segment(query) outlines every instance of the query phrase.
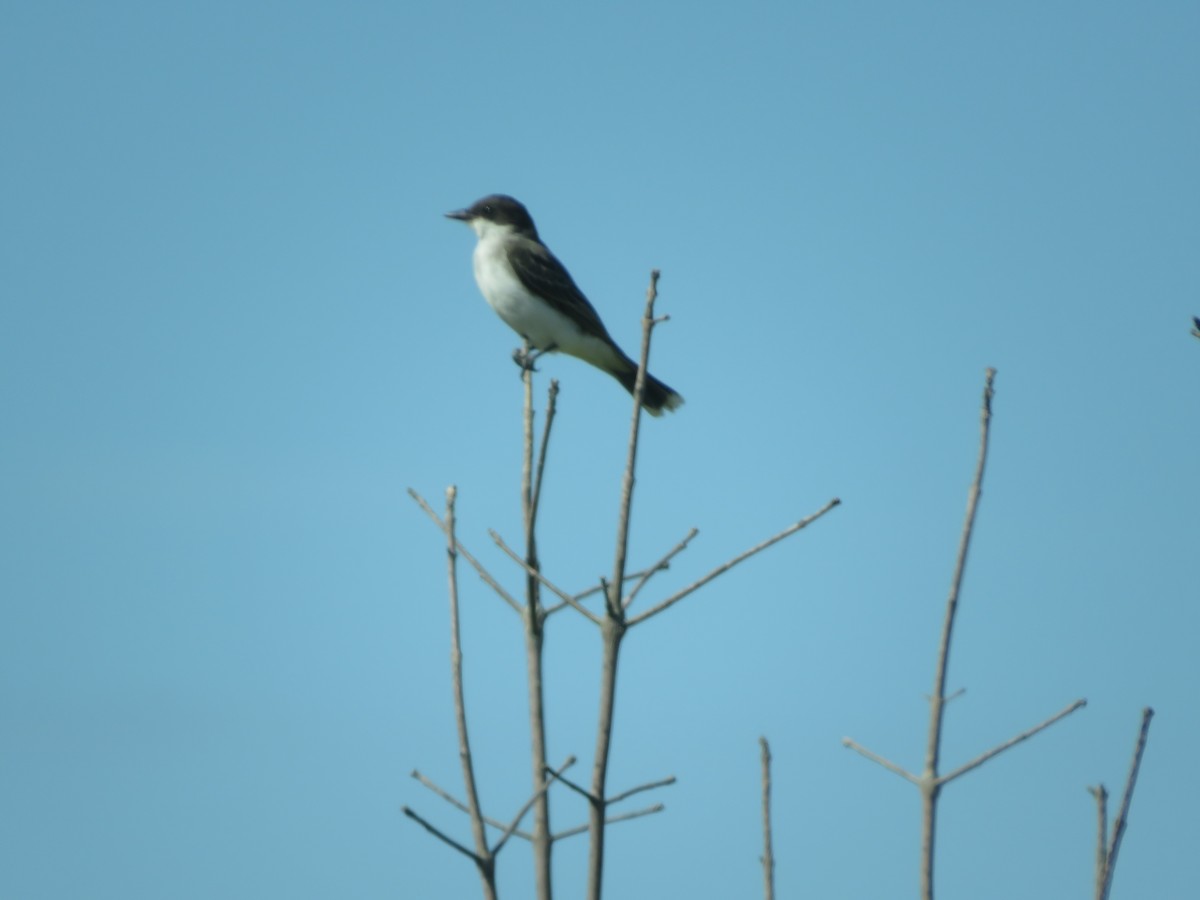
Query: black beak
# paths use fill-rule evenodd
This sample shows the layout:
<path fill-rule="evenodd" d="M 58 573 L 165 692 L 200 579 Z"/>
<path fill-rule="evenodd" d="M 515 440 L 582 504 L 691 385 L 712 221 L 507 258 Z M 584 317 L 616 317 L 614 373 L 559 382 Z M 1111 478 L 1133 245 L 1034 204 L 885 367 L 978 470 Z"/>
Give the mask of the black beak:
<path fill-rule="evenodd" d="M 466 209 L 462 209 L 446 213 L 445 217 L 465 222 L 469 222 L 473 217 L 470 211 Z"/>

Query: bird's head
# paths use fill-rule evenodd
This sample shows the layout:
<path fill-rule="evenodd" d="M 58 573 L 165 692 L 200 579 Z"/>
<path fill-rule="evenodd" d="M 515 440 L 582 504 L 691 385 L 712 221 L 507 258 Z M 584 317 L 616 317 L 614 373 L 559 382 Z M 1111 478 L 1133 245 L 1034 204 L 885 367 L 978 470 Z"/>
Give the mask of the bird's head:
<path fill-rule="evenodd" d="M 537 233 L 534 223 L 524 205 L 509 195 L 494 194 L 480 199 L 467 208 L 446 213 L 447 217 L 468 223 L 481 238 L 492 230 L 499 229 L 525 234 L 536 239 Z"/>

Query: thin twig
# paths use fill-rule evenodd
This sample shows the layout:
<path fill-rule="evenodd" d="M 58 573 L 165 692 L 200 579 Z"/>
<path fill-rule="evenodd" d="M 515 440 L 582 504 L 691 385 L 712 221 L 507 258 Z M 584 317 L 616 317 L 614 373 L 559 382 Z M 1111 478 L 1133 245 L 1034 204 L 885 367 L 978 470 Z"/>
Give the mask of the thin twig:
<path fill-rule="evenodd" d="M 632 627 L 664 611 L 733 567 L 797 532 L 818 519 L 840 504 L 841 500 L 834 498 L 817 512 L 795 523 L 773 536 L 717 567 L 701 578 L 662 601 L 653 607 L 631 618 L 627 624 Z"/>
<path fill-rule="evenodd" d="M 606 817 L 605 824 L 607 825 L 630 820 L 663 811 L 665 808 L 665 804 L 659 803 L 648 807 L 611 816 Z"/>
<path fill-rule="evenodd" d="M 520 615 L 523 611 L 521 605 L 498 583 L 465 547 L 462 543 L 456 540 L 455 546 L 458 553 L 472 566 L 483 581 L 490 587 L 512 608 Z M 423 497 L 410 487 L 408 493 L 439 527 L 445 533 L 446 527 L 444 522 L 437 515 Z"/>
<path fill-rule="evenodd" d="M 636 794 L 660 787 L 669 786 L 675 784 L 677 780 L 675 776 L 668 776 L 667 778 L 641 784 L 616 795 L 605 799 L 606 805 L 612 805 L 620 802 Z"/>
<path fill-rule="evenodd" d="M 585 788 L 566 778 L 559 773 L 555 772 L 548 772 L 550 776 L 559 781 L 571 790 L 579 794 L 589 801 L 593 800 L 591 793 Z"/>
<path fill-rule="evenodd" d="M 602 593 L 605 589 L 602 584 L 598 584 L 573 595 L 573 599 L 577 602 L 581 602 L 586 599 L 596 594 Z M 626 583 L 639 579 L 651 572 L 651 569 L 639 570 L 641 571 L 626 574 L 625 579 Z M 547 609 L 547 615 L 552 614 L 570 605 L 564 601 L 557 604 Z"/>
<path fill-rule="evenodd" d="M 514 817 L 511 822 L 504 830 L 500 838 L 492 849 L 493 856 L 498 854 L 510 837 L 515 833 L 520 822 L 537 801 L 546 793 L 553 781 L 553 777 L 546 777 L 540 788 L 531 796 Z M 568 757 L 559 768 L 548 773 L 549 776 L 556 776 L 576 762 L 574 755 Z"/>
<path fill-rule="evenodd" d="M 463 812 L 469 813 L 469 809 L 466 804 L 456 798 L 447 791 L 428 778 L 418 770 L 414 769 L 409 775 L 428 789 L 457 809 Z"/>
<path fill-rule="evenodd" d="M 424 786 L 461 812 L 469 814 L 469 809 L 466 804 L 462 802 L 438 785 L 422 773 L 415 769 L 409 774 Z M 507 829 L 508 823 L 502 822 L 492 817 L 484 815 L 484 822 L 502 833 Z M 532 835 L 519 829 L 514 832 L 516 836 L 528 840 L 532 840 Z"/>
<path fill-rule="evenodd" d="M 947 774 L 938 778 L 939 783 L 944 785 L 971 771 L 999 754 L 1028 739 L 1079 709 L 1085 707 L 1088 702 L 1082 697 L 1039 724 L 1021 733 L 984 753 Z"/>
<path fill-rule="evenodd" d="M 1106 856 L 1104 892 L 1101 900 L 1107 900 L 1111 891 L 1112 882 L 1119 850 L 1128 822 L 1128 815 L 1137 778 L 1148 737 L 1148 731 L 1154 712 L 1152 708 L 1147 707 L 1142 710 L 1142 720 L 1121 802 L 1118 813 L 1113 822 L 1110 844 Z"/>
<path fill-rule="evenodd" d="M 665 809 L 665 805 L 660 803 L 649 807 L 605 818 L 605 826 L 661 812 Z M 590 826 L 585 824 L 573 827 L 555 834 L 553 839 L 557 841 L 590 831 Z"/>
<path fill-rule="evenodd" d="M 489 529 L 489 534 L 500 549 L 525 570 L 528 575 L 547 588 L 565 603 L 573 607 L 588 618 L 595 624 L 599 625 L 601 620 L 592 612 L 577 602 L 576 598 L 559 588 L 545 577 L 539 569 L 534 568 L 506 544 L 501 536 L 493 530 Z"/>
<path fill-rule="evenodd" d="M 772 841 L 771 808 L 771 754 L 766 737 L 760 737 L 761 757 L 761 770 L 763 841 L 764 851 L 761 859 L 764 875 L 764 900 L 774 900 L 774 861 Z"/>
<path fill-rule="evenodd" d="M 692 527 L 682 540 L 656 563 L 645 571 L 624 600 L 624 605 L 626 609 L 633 603 L 637 595 L 645 586 L 653 575 L 670 567 L 670 561 L 677 555 L 686 549 L 691 540 L 698 534 L 698 529 Z"/>
<path fill-rule="evenodd" d="M 540 499 L 549 440 L 551 429 L 556 413 L 556 401 L 559 390 L 559 382 L 555 379 L 551 379 L 548 394 L 545 422 L 542 433 L 537 460 L 532 493 L 531 507 L 535 518 L 540 505 Z"/>
<path fill-rule="evenodd" d="M 415 821 L 436 837 L 473 860 L 478 865 L 483 862 L 478 855 L 457 841 L 442 832 L 409 807 L 403 805 L 402 812 L 407 816 Z"/>
<path fill-rule="evenodd" d="M 468 731 L 463 680 L 463 658 L 461 642 L 457 580 L 457 550 L 455 508 L 456 488 L 452 486 L 446 490 L 446 510 L 444 529 L 448 544 L 447 553 L 451 630 L 452 686 L 461 765 L 475 848 L 475 857 L 484 885 L 485 894 L 495 895 L 494 875 L 491 864 L 492 856 L 488 851 L 486 831 L 476 783 Z"/>
<path fill-rule="evenodd" d="M 849 737 L 842 739 L 843 746 L 856 751 L 861 755 L 916 785 L 920 785 L 920 778 L 906 770 L 902 767 L 860 745 Z"/>

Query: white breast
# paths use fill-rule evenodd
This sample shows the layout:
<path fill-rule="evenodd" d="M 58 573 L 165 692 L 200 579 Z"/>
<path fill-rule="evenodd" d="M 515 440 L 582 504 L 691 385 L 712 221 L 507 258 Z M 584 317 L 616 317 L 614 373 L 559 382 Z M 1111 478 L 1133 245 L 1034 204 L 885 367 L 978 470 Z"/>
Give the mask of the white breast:
<path fill-rule="evenodd" d="M 474 271 L 477 283 L 487 302 L 504 321 L 519 334 L 529 339 L 535 347 L 540 349 L 554 344 L 562 348 L 573 343 L 579 331 L 570 320 L 555 311 L 546 303 L 530 294 L 515 276 L 507 260 L 503 241 L 483 237 L 476 246 L 473 257 Z"/>

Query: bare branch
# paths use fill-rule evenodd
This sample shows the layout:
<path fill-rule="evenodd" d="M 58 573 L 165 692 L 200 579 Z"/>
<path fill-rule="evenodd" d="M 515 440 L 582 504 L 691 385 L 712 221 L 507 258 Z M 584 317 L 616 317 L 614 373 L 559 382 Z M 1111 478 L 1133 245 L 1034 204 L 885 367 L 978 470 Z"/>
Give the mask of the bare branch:
<path fill-rule="evenodd" d="M 1152 708 L 1147 707 L 1142 710 L 1142 720 L 1140 729 L 1117 817 L 1114 819 L 1109 848 L 1106 855 L 1105 880 L 1102 900 L 1107 900 L 1110 893 L 1118 854 L 1127 825 L 1128 815 L 1142 757 L 1148 738 L 1148 731 L 1154 712 Z"/>
<path fill-rule="evenodd" d="M 599 708 L 590 795 L 589 822 L 590 843 L 588 860 L 587 900 L 601 899 L 606 824 L 604 803 L 613 726 L 617 667 L 621 642 L 627 628 L 620 595 L 625 582 L 630 520 L 643 400 L 654 320 L 653 311 L 657 296 L 658 270 L 652 270 L 643 317 L 641 350 L 632 393 L 633 408 L 630 426 L 626 463 L 623 474 L 611 581 L 605 587 L 605 615 L 600 629 L 602 638 Z"/>
<path fill-rule="evenodd" d="M 817 512 L 797 522 L 773 536 L 717 567 L 701 578 L 649 609 L 630 619 L 628 624 L 631 627 L 667 609 L 735 566 L 806 527 L 840 504 L 841 500 L 834 498 Z"/>
<path fill-rule="evenodd" d="M 570 789 L 582 796 L 590 802 L 594 801 L 592 794 L 586 789 L 561 775 L 561 772 L 548 771 L 548 775 L 562 783 Z"/>
<path fill-rule="evenodd" d="M 659 803 L 651 806 L 632 811 L 619 814 L 614 816 L 606 817 L 605 822 L 606 825 L 626 821 L 660 812 L 665 809 L 665 804 Z"/>
<path fill-rule="evenodd" d="M 467 806 L 415 768 L 410 774 L 424 786 L 461 812 L 469 814 L 469 810 Z M 508 827 L 508 823 L 501 822 L 491 817 L 485 815 L 484 820 L 486 824 L 502 832 Z M 527 840 L 532 840 L 532 835 L 519 829 L 514 832 L 517 837 Z"/>
<path fill-rule="evenodd" d="M 518 614 L 522 614 L 522 607 L 487 571 L 463 545 L 456 540 L 455 545 L 457 552 L 472 566 L 483 581 L 490 587 Z M 445 533 L 446 526 L 429 505 L 414 489 L 409 488 L 408 493 L 438 526 Z"/>
<path fill-rule="evenodd" d="M 761 859 L 764 875 L 764 900 L 774 900 L 774 858 L 773 854 L 770 806 L 771 784 L 771 754 L 766 737 L 760 737 L 761 761 L 763 840 L 764 851 Z"/>
<path fill-rule="evenodd" d="M 573 755 L 568 757 L 558 769 L 549 772 L 540 789 L 531 796 L 514 817 L 492 849 L 493 856 L 498 854 L 510 837 L 515 833 L 520 822 L 537 801 L 541 797 L 546 793 L 554 778 L 577 761 Z"/>
<path fill-rule="evenodd" d="M 463 658 L 461 645 L 457 580 L 457 550 L 455 509 L 456 488 L 452 486 L 446 490 L 446 513 L 444 521 L 444 531 L 448 541 L 447 557 L 450 609 L 452 680 L 454 707 L 463 777 L 475 848 L 475 858 L 480 867 L 485 890 L 495 891 L 494 880 L 489 884 L 492 858 L 487 846 L 486 829 L 479 799 L 473 766 L 473 759 L 469 740 L 463 681 Z"/>
<path fill-rule="evenodd" d="M 943 785 L 978 767 L 992 758 L 1033 736 L 1086 705 L 1086 699 L 1082 698 L 1075 701 L 1046 720 L 989 750 L 967 763 L 947 774 L 938 778 L 938 782 Z"/>
<path fill-rule="evenodd" d="M 652 566 L 644 571 L 637 583 L 624 600 L 624 605 L 626 609 L 633 603 L 637 595 L 647 583 L 653 575 L 660 571 L 668 569 L 673 558 L 687 548 L 688 544 L 698 533 L 698 529 L 693 527 L 677 545 Z"/>
<path fill-rule="evenodd" d="M 677 780 L 675 776 L 670 776 L 663 779 L 645 783 L 629 789 L 605 800 L 606 805 L 612 805 L 620 802 L 635 794 L 660 787 L 669 786 L 675 784 Z"/>
<path fill-rule="evenodd" d="M 402 806 L 402 812 L 407 816 L 415 821 L 436 837 L 473 860 L 479 866 L 483 862 L 477 854 L 455 840 L 449 837 L 423 818 L 408 806 Z"/>
<path fill-rule="evenodd" d="M 608 825 L 661 812 L 665 809 L 665 805 L 660 803 L 652 806 L 610 817 L 606 817 L 604 824 Z M 555 841 L 575 836 L 589 830 L 589 825 L 579 825 L 553 835 Z"/>
<path fill-rule="evenodd" d="M 591 620 L 595 624 L 600 625 L 600 618 L 577 602 L 576 598 L 556 586 L 543 575 L 540 570 L 531 566 L 518 554 L 509 547 L 498 533 L 493 530 L 489 529 L 489 534 L 500 549 L 504 551 L 510 558 L 523 568 L 530 577 L 534 578 L 558 597 L 565 603 L 571 606 Z"/>
<path fill-rule="evenodd" d="M 421 784 L 451 805 L 463 812 L 470 813 L 467 805 L 456 798 L 424 775 L 418 770 L 414 769 L 410 774 L 412 778 L 418 780 Z"/>
<path fill-rule="evenodd" d="M 1108 795 L 1105 785 L 1101 784 L 1094 788 L 1089 787 L 1088 790 L 1097 801 L 1098 823 L 1098 835 L 1097 846 L 1095 900 L 1104 900 L 1106 885 L 1107 861 L 1107 803 Z"/>
<path fill-rule="evenodd" d="M 588 588 L 573 595 L 575 601 L 581 601 L 590 597 L 596 594 L 602 593 L 605 589 L 604 584 L 604 579 L 601 579 L 601 583 Z M 645 569 L 635 572 L 626 574 L 624 578 L 625 583 L 639 579 L 651 572 L 651 569 Z M 556 606 L 554 609 L 560 608 Z"/>
<path fill-rule="evenodd" d="M 843 746 L 856 751 L 861 755 L 870 760 L 900 776 L 914 784 L 920 785 L 920 778 L 887 759 L 863 747 L 848 737 L 842 740 Z"/>
<path fill-rule="evenodd" d="M 536 466 L 534 460 L 533 370 L 530 366 L 523 371 L 522 501 L 525 544 L 525 556 L 521 562 L 526 571 L 526 602 L 522 618 L 526 652 L 527 690 L 531 739 L 531 782 L 534 792 L 531 803 L 534 809 L 531 844 L 534 863 L 536 896 L 539 900 L 550 900 L 552 895 L 551 826 L 545 774 L 547 767 L 543 665 L 544 625 L 546 614 L 541 598 L 540 564 L 537 551 L 536 526 L 551 429 L 556 409 L 558 386 L 552 379 L 548 394 L 546 422 L 543 431 Z M 532 346 L 527 338 L 524 347 L 527 358 Z M 497 847 L 502 846 L 512 832 L 507 831 Z M 519 817 L 511 826 L 515 830 Z"/>
<path fill-rule="evenodd" d="M 937 780 L 946 680 L 953 627 L 982 486 L 986 464 L 990 432 L 991 406 L 994 390 L 995 369 L 988 368 L 986 373 L 981 412 L 980 446 L 974 478 L 969 491 L 967 507 L 948 598 L 937 662 L 934 687 L 931 697 L 931 717 L 926 756 L 925 777 Z"/>
<path fill-rule="evenodd" d="M 532 515 L 535 519 L 539 508 L 543 478 L 551 429 L 556 413 L 556 401 L 559 390 L 559 382 L 555 379 L 551 379 L 548 394 L 545 424 L 543 428 L 536 466 L 532 491 L 531 506 Z"/>
<path fill-rule="evenodd" d="M 921 849 L 920 894 L 922 900 L 933 900 L 933 876 L 936 829 L 937 802 L 941 784 L 938 775 L 945 702 L 945 687 L 953 627 L 985 471 L 989 442 L 992 400 L 994 393 L 995 368 L 987 368 L 986 375 L 981 408 L 980 445 L 975 474 L 968 495 L 967 507 L 948 598 L 930 703 L 930 719 L 925 762 L 921 782 L 923 812 Z"/>

